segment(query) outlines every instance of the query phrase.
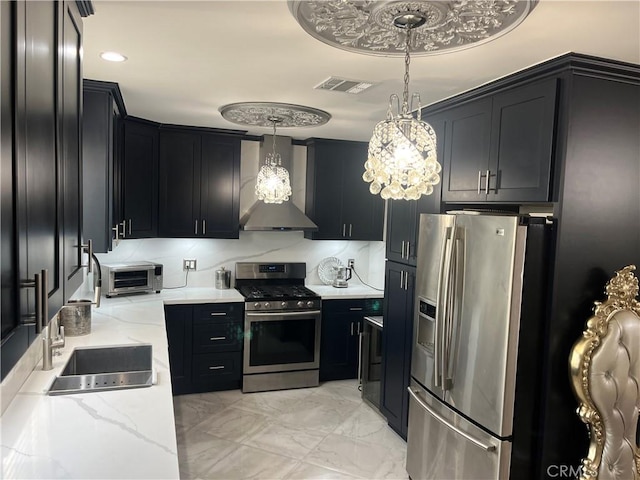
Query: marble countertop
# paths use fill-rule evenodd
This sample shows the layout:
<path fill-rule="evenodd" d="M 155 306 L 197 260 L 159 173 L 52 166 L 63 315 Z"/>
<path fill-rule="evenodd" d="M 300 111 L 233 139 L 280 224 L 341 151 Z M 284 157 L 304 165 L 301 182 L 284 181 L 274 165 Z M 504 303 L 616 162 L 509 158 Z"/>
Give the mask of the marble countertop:
<path fill-rule="evenodd" d="M 144 479 L 179 478 L 175 425 L 163 304 L 243 302 L 243 298 L 235 289 L 219 290 L 212 288 L 185 288 L 176 290 L 165 289 L 161 293 L 103 299 L 100 308 L 92 308 L 92 332 L 86 336 L 68 337 L 61 355 L 53 357 L 53 370 L 43 372 L 40 361 L 0 419 L 0 423 L 3 478 L 75 478 Z M 157 373 L 157 382 L 152 387 L 56 396 L 47 396 L 46 391 L 59 373 L 75 347 L 126 344 L 151 343 L 153 347 L 153 366 Z M 382 298 L 383 293 L 365 286 L 351 285 L 343 290 L 323 285 L 307 285 L 324 299 L 365 298 Z"/>

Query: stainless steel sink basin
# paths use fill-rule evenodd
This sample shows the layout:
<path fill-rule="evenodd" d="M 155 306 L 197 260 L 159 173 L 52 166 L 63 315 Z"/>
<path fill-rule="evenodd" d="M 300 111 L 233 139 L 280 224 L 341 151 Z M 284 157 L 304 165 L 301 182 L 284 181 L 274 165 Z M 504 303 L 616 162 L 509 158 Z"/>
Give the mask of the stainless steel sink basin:
<path fill-rule="evenodd" d="M 51 395 L 57 395 L 145 387 L 151 386 L 153 382 L 152 359 L 152 346 L 148 344 L 134 344 L 104 347 L 87 347 L 75 349 L 61 373 L 54 381 L 47 393 Z"/>

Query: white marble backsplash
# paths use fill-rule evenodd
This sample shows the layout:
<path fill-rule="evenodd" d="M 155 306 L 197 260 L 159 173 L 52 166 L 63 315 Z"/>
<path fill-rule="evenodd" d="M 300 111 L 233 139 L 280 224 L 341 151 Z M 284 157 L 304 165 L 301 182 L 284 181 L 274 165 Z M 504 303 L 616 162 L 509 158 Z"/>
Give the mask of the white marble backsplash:
<path fill-rule="evenodd" d="M 106 264 L 133 261 L 149 261 L 164 264 L 164 288 L 183 286 L 186 278 L 188 287 L 214 287 L 215 271 L 224 267 L 232 272 L 232 284 L 235 278 L 235 262 L 305 262 L 307 266 L 306 284 L 321 284 L 317 271 L 318 264 L 327 257 L 336 257 L 346 265 L 349 258 L 355 259 L 355 269 L 362 280 L 374 287 L 384 288 L 385 242 L 349 241 L 316 241 L 305 239 L 302 232 L 246 232 L 242 231 L 239 239 L 178 239 L 158 238 L 123 240 L 110 253 L 98 255 L 100 262 Z M 197 259 L 197 270 L 189 272 L 188 277 L 182 267 L 184 259 Z M 354 275 L 350 283 L 361 284 L 360 280 Z"/>

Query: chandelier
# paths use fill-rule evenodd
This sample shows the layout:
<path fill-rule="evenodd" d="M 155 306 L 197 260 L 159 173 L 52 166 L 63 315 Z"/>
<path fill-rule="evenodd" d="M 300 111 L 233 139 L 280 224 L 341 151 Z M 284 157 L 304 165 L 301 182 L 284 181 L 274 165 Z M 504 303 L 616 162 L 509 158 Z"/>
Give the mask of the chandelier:
<path fill-rule="evenodd" d="M 368 158 L 365 164 L 364 180 L 370 183 L 370 192 L 375 195 L 379 194 L 384 199 L 396 199 L 417 200 L 422 195 L 430 195 L 433 191 L 433 186 L 439 183 L 441 166 L 437 161 L 436 144 L 436 135 L 432 127 L 421 119 L 420 94 L 414 93 L 409 102 L 409 76 L 411 35 L 412 29 L 422 25 L 427 21 L 423 15 L 413 12 L 407 12 L 394 18 L 394 26 L 406 30 L 404 90 L 401 107 L 397 94 L 391 94 L 387 114 L 387 118 L 376 125 L 368 149 Z M 417 100 L 416 117 L 413 113 L 413 99 Z M 393 115 L 393 104 L 395 100 L 397 114 Z"/>
<path fill-rule="evenodd" d="M 282 121 L 279 117 L 273 116 L 269 118 L 273 125 L 273 146 L 272 151 L 266 155 L 265 163 L 260 169 L 257 178 L 255 189 L 255 193 L 259 200 L 265 203 L 271 203 L 280 204 L 284 201 L 288 201 L 292 193 L 290 182 L 289 172 L 281 164 L 281 155 L 276 152 L 276 125 Z"/>

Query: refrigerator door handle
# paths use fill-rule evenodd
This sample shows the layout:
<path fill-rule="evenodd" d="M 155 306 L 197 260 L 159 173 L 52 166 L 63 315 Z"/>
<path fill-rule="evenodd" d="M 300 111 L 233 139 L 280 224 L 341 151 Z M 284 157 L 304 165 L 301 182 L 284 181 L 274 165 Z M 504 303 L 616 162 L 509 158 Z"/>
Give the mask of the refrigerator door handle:
<path fill-rule="evenodd" d="M 460 260 L 461 245 L 462 239 L 454 233 L 452 243 L 450 266 L 450 279 L 449 290 L 447 296 L 447 308 L 445 345 L 443 355 L 443 390 L 450 390 L 453 386 L 453 375 L 454 367 L 452 364 L 452 354 L 455 335 L 457 334 L 455 326 L 456 320 L 455 316 L 459 311 L 459 292 L 458 285 L 460 277 L 460 271 L 462 263 Z"/>
<path fill-rule="evenodd" d="M 449 286 L 450 277 L 449 273 L 451 256 L 450 252 L 452 227 L 447 227 L 441 253 L 441 263 L 439 273 L 436 303 L 434 346 L 434 385 L 437 387 L 442 387 L 444 378 L 442 375 L 443 351 L 444 347 L 443 343 L 447 312 L 447 297 Z"/>
<path fill-rule="evenodd" d="M 418 404 L 434 418 L 439 422 L 448 428 L 454 431 L 478 447 L 488 452 L 492 452 L 496 450 L 496 446 L 486 444 L 448 422 L 446 419 L 436 412 L 416 395 L 421 391 L 414 388 L 408 387 L 408 392 Z"/>

